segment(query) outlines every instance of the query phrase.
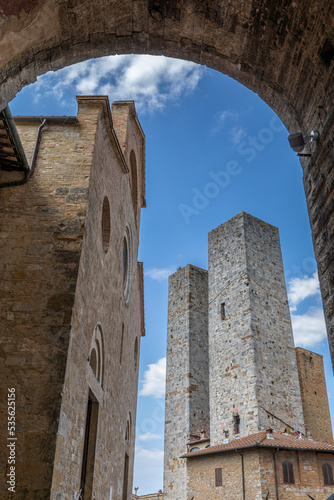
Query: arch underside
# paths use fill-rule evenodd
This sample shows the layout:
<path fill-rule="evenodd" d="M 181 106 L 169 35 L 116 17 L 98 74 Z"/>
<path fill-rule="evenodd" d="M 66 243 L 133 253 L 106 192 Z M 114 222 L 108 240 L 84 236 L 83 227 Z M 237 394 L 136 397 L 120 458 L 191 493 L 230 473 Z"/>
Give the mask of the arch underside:
<path fill-rule="evenodd" d="M 278 115 L 290 131 L 319 131 L 321 140 L 311 159 L 303 159 L 304 183 L 323 298 L 330 345 L 333 356 L 334 346 L 334 256 L 331 243 L 334 237 L 333 196 L 334 178 L 332 171 L 333 158 L 334 122 L 333 105 L 334 3 L 323 0 L 241 0 L 237 1 L 201 0 L 97 0 L 93 2 L 86 0 L 57 1 L 53 0 L 19 0 L 15 2 L 3 2 L 2 8 L 0 46 L 0 79 L 1 85 L 0 106 L 4 107 L 22 87 L 36 80 L 38 75 L 90 58 L 116 54 L 153 54 L 185 59 L 208 66 L 230 76 L 257 93 Z"/>

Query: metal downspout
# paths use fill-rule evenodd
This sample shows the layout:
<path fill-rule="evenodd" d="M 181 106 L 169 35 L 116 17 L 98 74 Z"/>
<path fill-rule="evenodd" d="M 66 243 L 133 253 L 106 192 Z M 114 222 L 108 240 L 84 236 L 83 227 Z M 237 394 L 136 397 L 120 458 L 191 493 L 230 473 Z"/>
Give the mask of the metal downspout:
<path fill-rule="evenodd" d="M 243 500 L 245 500 L 245 486 L 244 469 L 244 455 L 237 450 L 236 451 L 241 457 L 242 476 L 242 484 Z"/>
<path fill-rule="evenodd" d="M 34 171 L 35 164 L 39 147 L 41 132 L 44 127 L 46 124 L 47 120 L 45 119 L 44 118 L 41 124 L 38 128 L 35 143 L 31 161 L 31 164 L 29 169 L 26 174 L 25 178 L 22 179 L 18 181 L 14 181 L 1 184 L 0 183 L 0 188 L 22 185 L 26 183 L 29 179 L 33 173 Z"/>
<path fill-rule="evenodd" d="M 277 448 L 275 452 L 273 454 L 274 467 L 275 477 L 275 482 L 276 496 L 276 500 L 279 500 L 278 484 L 277 477 L 276 459 L 276 454 L 279 450 L 279 448 Z"/>

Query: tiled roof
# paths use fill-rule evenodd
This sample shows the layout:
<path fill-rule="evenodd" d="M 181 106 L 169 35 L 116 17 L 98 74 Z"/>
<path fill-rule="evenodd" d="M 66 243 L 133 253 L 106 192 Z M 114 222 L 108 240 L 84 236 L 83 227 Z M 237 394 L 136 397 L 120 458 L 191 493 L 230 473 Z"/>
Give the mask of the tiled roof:
<path fill-rule="evenodd" d="M 11 171 L 24 171 L 29 169 L 23 148 L 19 137 L 11 114 L 8 106 L 0 112 L 0 170 Z"/>
<path fill-rule="evenodd" d="M 207 441 L 210 441 L 210 438 L 208 437 L 204 438 L 191 441 L 186 444 L 190 445 L 195 444 Z"/>
<path fill-rule="evenodd" d="M 231 442 L 209 447 L 203 450 L 194 451 L 184 454 L 181 458 L 189 458 L 201 455 L 205 455 L 240 449 L 257 447 L 264 448 L 274 448 L 299 450 L 310 450 L 334 453 L 334 444 L 326 443 L 327 442 L 314 441 L 310 439 L 300 438 L 296 436 L 273 432 L 273 438 L 267 438 L 267 433 L 265 430 L 258 433 L 252 434 L 248 436 L 236 439 Z"/>

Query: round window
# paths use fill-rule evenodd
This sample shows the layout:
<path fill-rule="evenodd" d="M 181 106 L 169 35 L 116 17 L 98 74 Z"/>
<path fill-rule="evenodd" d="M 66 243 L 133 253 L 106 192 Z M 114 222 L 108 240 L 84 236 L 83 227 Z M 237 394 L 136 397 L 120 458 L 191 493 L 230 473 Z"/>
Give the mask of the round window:
<path fill-rule="evenodd" d="M 105 196 L 103 201 L 102 212 L 102 244 L 104 252 L 105 253 L 107 253 L 109 247 L 110 237 L 110 230 L 111 226 L 110 217 L 110 207 L 108 198 Z"/>
<path fill-rule="evenodd" d="M 132 269 L 132 246 L 130 226 L 126 225 L 123 241 L 123 276 L 122 278 L 123 282 L 123 286 L 124 296 L 127 304 L 130 296 L 131 287 Z"/>

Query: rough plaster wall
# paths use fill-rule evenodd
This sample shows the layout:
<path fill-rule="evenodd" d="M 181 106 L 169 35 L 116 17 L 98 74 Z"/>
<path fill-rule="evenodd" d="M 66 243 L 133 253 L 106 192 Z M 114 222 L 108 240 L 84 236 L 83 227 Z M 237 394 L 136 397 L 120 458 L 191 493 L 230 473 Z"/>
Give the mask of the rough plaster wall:
<path fill-rule="evenodd" d="M 169 300 L 167 346 L 166 400 L 165 431 L 164 482 L 164 492 L 167 499 L 177 500 L 186 499 L 187 483 L 186 460 L 179 457 L 187 451 L 186 443 L 195 439 L 203 428 L 209 433 L 208 363 L 207 320 L 207 271 L 188 265 L 171 276 L 169 280 Z"/>
<path fill-rule="evenodd" d="M 293 340 L 277 229 L 245 213 L 241 213 L 209 233 L 209 321 L 211 444 L 220 444 L 225 438 L 224 431 L 228 431 L 230 440 L 235 436 L 233 418 L 237 413 L 240 418 L 240 437 L 255 432 L 271 424 L 275 429 L 282 429 L 282 422 L 271 417 L 263 408 L 293 427 L 304 431 L 303 417 Z M 225 318 L 221 317 L 221 303 L 225 303 Z"/>

